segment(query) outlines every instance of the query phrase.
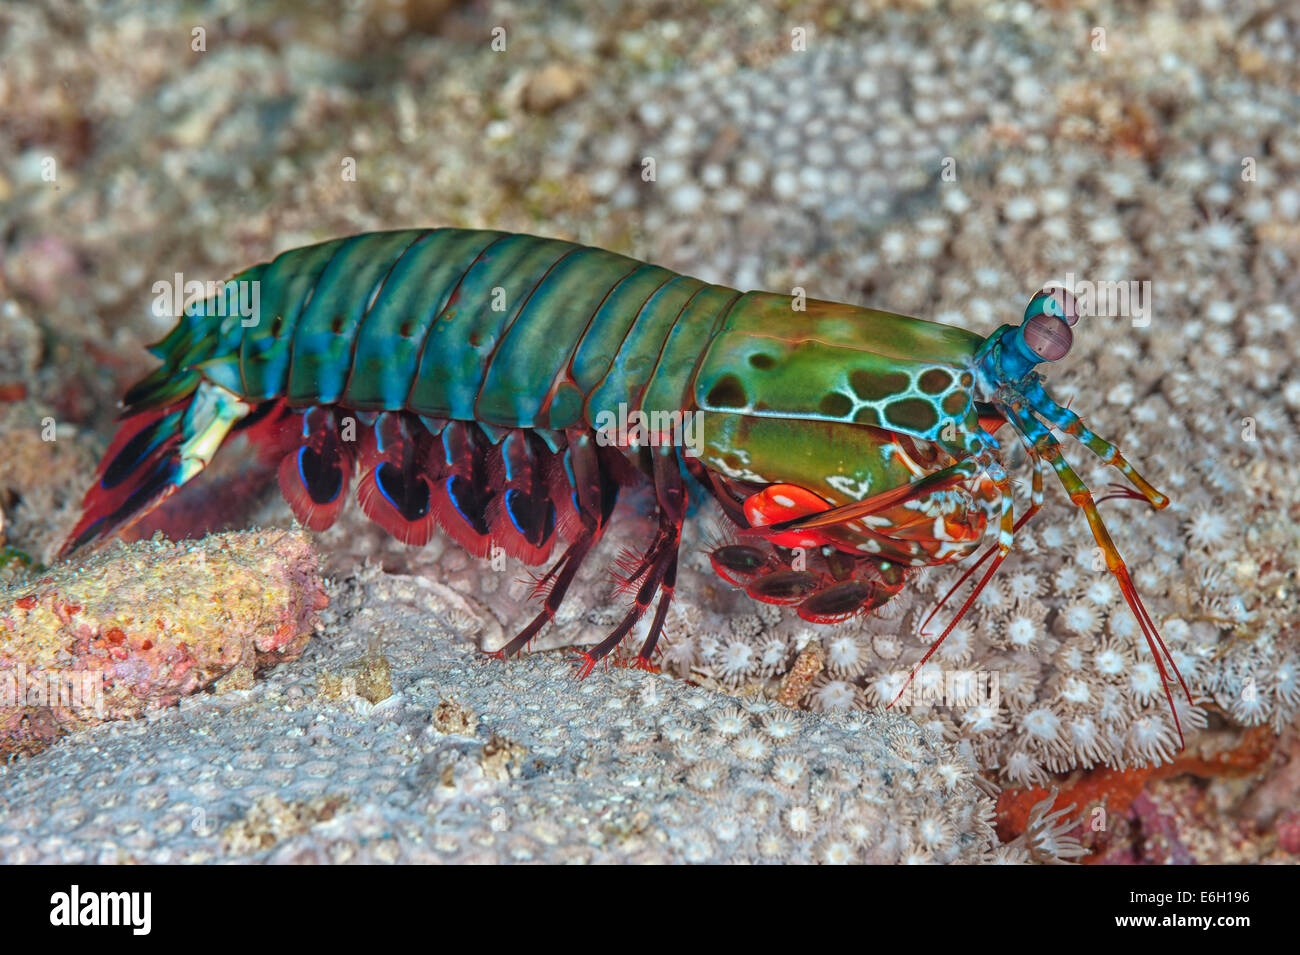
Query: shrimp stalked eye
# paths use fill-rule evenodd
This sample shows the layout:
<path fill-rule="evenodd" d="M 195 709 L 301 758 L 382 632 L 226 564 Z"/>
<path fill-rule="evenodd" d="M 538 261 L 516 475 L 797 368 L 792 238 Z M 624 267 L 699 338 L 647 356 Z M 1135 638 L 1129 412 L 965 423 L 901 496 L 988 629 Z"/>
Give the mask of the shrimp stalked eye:
<path fill-rule="evenodd" d="M 1062 320 L 1053 316 L 1043 314 L 1034 316 L 1025 322 L 1021 333 L 1026 346 L 1043 361 L 1057 361 L 1064 357 L 1071 347 L 1073 336 L 1069 326 Z"/>

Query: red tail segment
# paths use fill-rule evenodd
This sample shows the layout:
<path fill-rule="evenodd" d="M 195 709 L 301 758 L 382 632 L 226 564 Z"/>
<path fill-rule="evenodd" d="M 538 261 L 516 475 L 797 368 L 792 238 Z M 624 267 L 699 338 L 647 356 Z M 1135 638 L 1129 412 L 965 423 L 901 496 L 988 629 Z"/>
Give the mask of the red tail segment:
<path fill-rule="evenodd" d="M 281 491 L 298 521 L 313 532 L 330 528 L 346 504 L 353 472 L 359 468 L 356 496 L 364 513 L 396 538 L 415 547 L 427 543 L 439 526 L 473 556 L 487 557 L 495 540 L 512 557 L 534 566 L 549 557 L 563 520 L 582 529 L 563 453 L 551 450 L 544 439 L 526 429 L 487 429 L 471 422 L 424 419 L 408 412 L 361 412 L 335 405 L 291 409 L 283 399 L 267 400 L 252 408 L 235 394 L 202 383 L 196 391 L 167 407 L 136 411 L 124 419 L 84 500 L 84 514 L 64 546 L 63 554 L 108 537 L 146 515 L 182 485 L 199 474 L 229 437 L 239 434 L 256 452 L 260 467 L 276 468 Z M 152 517 L 165 532 L 187 531 L 198 525 L 192 517 L 217 517 L 214 504 L 198 494 L 180 524 L 165 508 Z"/>
<path fill-rule="evenodd" d="M 80 547 L 105 539 L 128 526 L 159 503 L 177 488 L 183 420 L 193 398 L 192 394 L 183 401 L 163 408 L 139 412 L 122 421 L 97 469 L 94 483 L 87 491 L 82 501 L 83 514 L 60 549 L 59 556 L 64 557 Z"/>
<path fill-rule="evenodd" d="M 204 468 L 212 454 L 236 434 L 259 452 L 259 457 L 272 466 L 295 441 L 293 427 L 285 421 L 288 410 L 282 401 L 265 401 L 252 410 L 231 396 L 207 390 L 201 385 L 170 405 L 126 411 L 83 500 L 83 514 L 59 552 L 63 557 L 84 546 L 97 544 L 145 520 L 170 534 L 192 532 L 198 528 L 210 528 L 211 507 L 172 508 L 169 497 Z"/>

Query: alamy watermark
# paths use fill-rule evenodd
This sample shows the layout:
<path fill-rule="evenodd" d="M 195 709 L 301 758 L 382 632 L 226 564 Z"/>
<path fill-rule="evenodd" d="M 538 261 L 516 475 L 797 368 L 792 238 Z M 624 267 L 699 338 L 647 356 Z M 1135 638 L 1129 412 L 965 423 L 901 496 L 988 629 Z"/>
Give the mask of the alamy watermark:
<path fill-rule="evenodd" d="M 99 719 L 106 715 L 104 694 L 105 678 L 102 670 L 48 670 L 38 669 L 29 671 L 25 663 L 20 662 L 13 668 L 0 672 L 0 709 L 23 707 L 55 708 L 93 712 Z"/>
<path fill-rule="evenodd" d="M 192 317 L 202 315 L 222 318 L 230 316 L 239 316 L 243 327 L 251 327 L 259 324 L 260 306 L 260 280 L 230 280 L 225 282 L 186 280 L 183 274 L 178 272 L 171 281 L 161 280 L 153 283 L 151 290 L 154 295 L 151 311 L 159 317 L 179 317 L 183 314 Z"/>
<path fill-rule="evenodd" d="M 630 447 L 637 448 L 649 446 L 675 446 L 684 448 L 693 457 L 700 457 L 703 449 L 702 436 L 702 412 L 629 410 L 626 403 L 620 403 L 617 411 L 603 410 L 597 413 L 594 422 L 597 443 L 602 446 Z"/>
<path fill-rule="evenodd" d="M 1133 328 L 1145 328 L 1150 324 L 1152 311 L 1152 284 L 1150 280 L 1094 281 L 1076 279 L 1074 272 L 1067 272 L 1063 285 L 1074 295 L 1078 316 L 1082 317 L 1129 317 Z"/>
<path fill-rule="evenodd" d="M 996 710 L 1000 702 L 999 672 L 980 670 L 947 670 L 939 671 L 923 668 L 905 687 L 893 704 L 898 707 L 945 705 L 951 707 L 987 707 Z M 899 676 L 906 679 L 909 671 L 900 671 Z"/>
<path fill-rule="evenodd" d="M 78 884 L 72 884 L 68 892 L 55 892 L 50 897 L 50 925 L 58 927 L 94 926 L 114 926 L 129 927 L 136 936 L 149 935 L 151 930 L 152 893 L 147 891 L 82 891 Z"/>

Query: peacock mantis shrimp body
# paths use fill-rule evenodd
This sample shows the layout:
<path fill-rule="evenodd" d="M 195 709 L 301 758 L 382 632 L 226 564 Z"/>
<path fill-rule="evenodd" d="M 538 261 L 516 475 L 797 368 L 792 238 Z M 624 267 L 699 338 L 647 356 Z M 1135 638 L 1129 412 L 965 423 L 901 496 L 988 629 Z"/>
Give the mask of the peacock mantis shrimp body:
<path fill-rule="evenodd" d="M 908 570 L 966 559 L 996 523 L 994 558 L 975 590 L 984 586 L 1013 546 L 1014 533 L 1042 504 L 1044 472 L 1054 470 L 1073 503 L 1081 508 L 1165 678 L 1175 669 L 1087 488 L 1066 462 L 1052 428 L 1072 436 L 1120 471 L 1155 508 L 1169 503 L 1110 445 L 1049 396 L 1035 367 L 1066 355 L 1078 317 L 1068 293 L 1043 291 L 1033 297 L 1020 326 L 1004 325 L 990 335 L 862 307 L 717 286 L 614 253 L 553 239 L 491 231 L 438 229 L 366 233 L 289 251 L 232 277 L 225 289 L 256 282 L 260 308 L 250 320 L 221 307 L 220 295 L 190 310 L 152 351 L 163 365 L 128 391 L 122 420 L 63 553 L 104 540 L 154 509 L 203 470 L 226 439 L 241 433 L 278 469 L 280 487 L 301 524 L 319 532 L 334 523 L 353 480 L 362 510 L 397 538 L 420 546 L 439 528 L 476 556 L 495 546 L 531 565 L 544 563 L 562 540 L 564 548 L 542 579 L 540 613 L 500 652 L 515 655 L 554 617 L 575 575 L 611 519 L 620 490 L 649 483 L 657 505 L 657 528 L 645 551 L 626 568 L 632 604 L 613 632 L 583 655 L 582 676 L 617 647 L 654 603 L 654 615 L 636 661 L 649 668 L 674 591 L 688 480 L 700 481 L 738 528 L 735 539 L 710 551 L 714 569 L 758 600 L 793 605 L 806 620 L 826 622 L 872 611 L 902 590 Z M 1030 506 L 1018 519 L 996 432 L 1004 423 L 1024 445 L 1034 472 Z M 937 647 L 975 598 L 973 593 L 929 652 Z"/>

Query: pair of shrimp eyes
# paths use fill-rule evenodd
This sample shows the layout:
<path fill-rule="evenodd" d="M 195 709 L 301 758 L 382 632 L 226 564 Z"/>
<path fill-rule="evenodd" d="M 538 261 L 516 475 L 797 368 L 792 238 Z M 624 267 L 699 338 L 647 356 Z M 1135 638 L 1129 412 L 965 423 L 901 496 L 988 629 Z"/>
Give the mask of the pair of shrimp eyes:
<path fill-rule="evenodd" d="M 1072 328 L 1079 320 L 1078 306 L 1074 296 L 1064 288 L 1049 287 L 1041 290 L 1032 297 L 1026 309 L 1021 332 L 1025 345 L 1044 361 L 1057 361 L 1068 352 L 1072 344 Z"/>

